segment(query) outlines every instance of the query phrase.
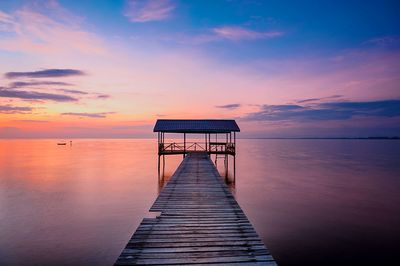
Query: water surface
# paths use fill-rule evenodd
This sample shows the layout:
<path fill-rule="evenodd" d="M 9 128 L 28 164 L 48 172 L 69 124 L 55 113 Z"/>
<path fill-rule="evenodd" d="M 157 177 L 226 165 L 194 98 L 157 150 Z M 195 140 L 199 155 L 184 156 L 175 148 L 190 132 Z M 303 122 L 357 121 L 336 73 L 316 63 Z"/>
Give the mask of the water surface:
<path fill-rule="evenodd" d="M 390 140 L 239 140 L 236 162 L 236 183 L 230 186 L 241 206 L 280 265 L 324 265 L 353 264 L 357 263 L 395 265 L 400 263 L 398 242 L 400 238 L 400 141 Z M 56 146 L 57 140 L 0 140 L 0 265 L 111 265 L 115 260 L 142 219 L 149 216 L 148 210 L 154 201 L 160 188 L 157 176 L 156 140 L 74 140 L 72 146 Z M 171 175 L 180 161 L 180 156 L 167 157 L 165 173 L 167 177 Z M 220 171 L 223 163 L 219 158 Z"/>

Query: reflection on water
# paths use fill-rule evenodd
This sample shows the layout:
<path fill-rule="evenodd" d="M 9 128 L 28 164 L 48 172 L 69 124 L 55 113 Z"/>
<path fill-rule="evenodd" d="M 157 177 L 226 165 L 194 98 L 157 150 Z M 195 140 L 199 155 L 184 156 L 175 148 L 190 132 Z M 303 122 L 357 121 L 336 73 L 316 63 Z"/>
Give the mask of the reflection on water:
<path fill-rule="evenodd" d="M 237 158 L 237 199 L 277 260 L 283 265 L 399 265 L 400 259 L 398 240 L 400 240 L 400 141 L 373 140 L 242 140 Z"/>
<path fill-rule="evenodd" d="M 30 264 L 37 265 L 111 265 L 122 249 L 142 219 L 146 215 L 157 194 L 157 173 L 154 141 L 130 140 L 75 140 L 72 146 L 58 146 L 55 140 L 19 140 L 17 141 L 0 141 L 0 265 Z"/>
<path fill-rule="evenodd" d="M 215 155 L 211 155 L 211 160 L 213 161 L 217 168 L 220 174 L 223 178 L 231 193 L 235 196 L 236 196 L 236 171 L 233 166 L 234 166 L 234 160 L 235 160 L 233 156 L 227 156 L 227 168 L 225 164 L 225 160 L 224 156 L 219 157 L 215 157 Z"/>
<path fill-rule="evenodd" d="M 216 158 L 215 155 L 211 155 L 211 159 L 216 166 L 221 176 L 230 190 L 233 195 L 236 193 L 235 171 L 233 166 L 230 166 L 230 163 L 233 163 L 234 158 L 231 156 L 227 157 L 227 160 L 229 160 L 228 167 L 225 166 L 224 162 L 218 164 L 218 161 L 221 161 L 221 158 Z M 169 160 L 172 155 L 163 156 L 167 158 L 160 157 L 160 161 L 158 167 L 158 195 L 167 183 L 170 179 L 175 171 L 175 170 L 183 158 L 182 155 L 173 155 L 174 158 L 173 163 L 173 171 L 166 172 L 166 166 Z M 171 166 L 167 168 L 171 171 Z M 176 160 L 177 157 L 181 159 Z M 222 161 L 225 159 L 223 157 Z"/>
<path fill-rule="evenodd" d="M 376 140 L 239 140 L 236 161 L 236 181 L 232 187 L 235 196 L 260 235 L 281 265 L 300 265 L 353 264 L 358 263 L 382 265 L 399 258 L 398 240 L 400 239 L 399 219 L 400 193 L 400 141 Z M 0 265 L 111 265 L 119 254 L 144 216 L 148 217 L 148 210 L 156 198 L 160 188 L 171 177 L 183 156 L 167 156 L 163 182 L 157 178 L 157 149 L 155 140 L 74 140 L 72 146 L 58 146 L 56 140 L 1 140 L 0 145 Z M 223 165 L 218 162 L 220 173 Z"/>
<path fill-rule="evenodd" d="M 183 159 L 182 155 L 170 155 L 168 156 L 160 156 L 159 161 L 160 159 L 158 166 L 158 193 L 159 195 L 161 191 L 173 175 L 176 169 L 179 165 Z"/>

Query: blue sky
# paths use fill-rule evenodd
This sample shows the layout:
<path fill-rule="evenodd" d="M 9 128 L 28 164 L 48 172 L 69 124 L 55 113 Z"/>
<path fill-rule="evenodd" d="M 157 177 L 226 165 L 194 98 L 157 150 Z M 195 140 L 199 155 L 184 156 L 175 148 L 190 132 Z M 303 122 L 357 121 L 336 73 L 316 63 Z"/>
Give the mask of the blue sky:
<path fill-rule="evenodd" d="M 244 136 L 255 137 L 353 136 L 364 135 L 400 135 L 399 123 L 400 11 L 400 3 L 396 1 L 245 1 L 234 0 L 214 1 L 145 0 L 91 1 L 20 0 L 0 2 L 0 70 L 2 74 L 0 89 L 0 137 L 15 137 L 26 135 L 34 137 L 55 137 L 60 135 L 94 137 L 101 128 L 109 137 L 152 136 L 147 130 L 158 117 L 186 118 L 234 118 L 241 122 Z M 137 126 L 138 130 L 116 132 L 113 128 L 123 128 L 128 124 Z M 44 73 L 83 73 L 79 75 L 40 75 Z M 312 123 L 320 115 L 319 124 Z M 343 103 L 350 104 L 343 110 Z"/>

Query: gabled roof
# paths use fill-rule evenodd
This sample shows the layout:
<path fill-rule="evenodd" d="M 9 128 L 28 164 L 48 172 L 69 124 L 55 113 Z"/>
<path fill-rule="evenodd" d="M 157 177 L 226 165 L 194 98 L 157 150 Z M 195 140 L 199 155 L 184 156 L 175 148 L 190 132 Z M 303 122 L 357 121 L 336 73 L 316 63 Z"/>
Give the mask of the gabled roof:
<path fill-rule="evenodd" d="M 182 133 L 220 133 L 239 132 L 240 130 L 235 120 L 215 120 L 213 119 L 199 120 L 169 119 L 158 119 L 152 132 L 159 132 Z"/>

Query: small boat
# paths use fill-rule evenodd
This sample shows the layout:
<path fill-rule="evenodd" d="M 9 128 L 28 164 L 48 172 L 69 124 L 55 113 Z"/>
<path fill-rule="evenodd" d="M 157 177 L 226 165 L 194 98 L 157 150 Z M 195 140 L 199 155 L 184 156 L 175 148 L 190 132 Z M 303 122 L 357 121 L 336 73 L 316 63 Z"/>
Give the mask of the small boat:
<path fill-rule="evenodd" d="M 66 145 L 68 143 L 64 142 L 58 142 L 57 145 Z"/>

